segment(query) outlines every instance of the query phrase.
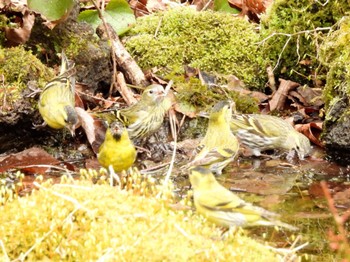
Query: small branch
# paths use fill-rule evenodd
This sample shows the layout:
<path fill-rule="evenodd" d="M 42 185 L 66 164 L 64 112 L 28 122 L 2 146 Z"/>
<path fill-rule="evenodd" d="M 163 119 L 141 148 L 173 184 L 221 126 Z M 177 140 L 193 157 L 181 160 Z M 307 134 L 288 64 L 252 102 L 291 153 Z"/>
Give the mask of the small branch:
<path fill-rule="evenodd" d="M 118 36 L 113 29 L 108 23 L 107 25 L 108 30 L 111 37 L 111 41 L 114 48 L 113 48 L 118 66 L 124 74 L 125 78 L 126 78 L 127 82 L 137 86 L 146 86 L 149 84 L 143 72 L 136 62 L 131 56 L 125 48 L 121 42 Z"/>
<path fill-rule="evenodd" d="M 6 249 L 2 240 L 0 240 L 0 246 L 2 251 L 4 255 L 3 258 L 5 258 L 5 262 L 9 262 L 10 260 L 10 259 L 7 253 Z"/>
<path fill-rule="evenodd" d="M 137 103 L 138 100 L 134 97 L 134 93 L 133 92 L 126 84 L 124 76 L 121 72 L 118 72 L 117 75 L 116 87 L 119 92 L 122 96 L 124 100 L 127 104 L 129 106 L 133 104 Z"/>
<path fill-rule="evenodd" d="M 348 242 L 347 235 L 347 233 L 344 227 L 345 220 L 344 220 L 342 216 L 340 216 L 335 206 L 334 200 L 331 196 L 330 192 L 325 181 L 321 181 L 321 186 L 326 199 L 328 204 L 329 209 L 331 212 L 335 221 L 337 228 L 339 232 L 338 237 L 339 237 L 341 242 L 344 246 L 344 250 L 350 250 L 350 246 Z"/>
<path fill-rule="evenodd" d="M 46 188 L 42 186 L 37 182 L 33 182 L 33 185 L 39 188 L 44 191 L 68 201 L 72 203 L 80 209 L 81 209 L 87 212 L 90 212 L 90 210 L 83 206 L 80 202 L 73 198 L 67 195 L 62 194 L 54 191 L 51 191 Z"/>
<path fill-rule="evenodd" d="M 280 35 L 290 37 L 297 35 L 301 35 L 302 34 L 316 32 L 321 31 L 325 31 L 330 30 L 333 28 L 331 27 L 325 27 L 323 28 L 318 28 L 310 30 L 305 30 L 290 34 L 286 33 L 283 33 L 275 32 L 270 35 L 261 41 L 256 44 L 260 44 L 259 45 L 265 42 L 269 39 L 277 35 Z"/>
<path fill-rule="evenodd" d="M 272 71 L 274 71 L 279 65 L 282 55 L 293 36 L 298 36 L 297 50 L 297 54 L 300 61 L 299 46 L 299 36 L 303 34 L 307 34 L 320 31 L 328 31 L 332 29 L 332 27 L 324 27 L 322 28 L 318 28 L 310 30 L 305 30 L 290 34 L 286 33 L 273 33 L 261 41 L 257 43 L 259 45 L 264 43 L 269 39 L 275 36 L 277 36 L 279 35 L 288 37 L 280 53 L 276 64 Z"/>

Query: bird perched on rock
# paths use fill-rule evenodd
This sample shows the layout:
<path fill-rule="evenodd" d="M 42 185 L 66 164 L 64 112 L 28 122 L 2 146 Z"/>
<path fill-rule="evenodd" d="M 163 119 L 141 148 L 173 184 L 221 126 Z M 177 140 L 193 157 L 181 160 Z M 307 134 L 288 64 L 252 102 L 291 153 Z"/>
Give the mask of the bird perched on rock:
<path fill-rule="evenodd" d="M 205 137 L 204 137 L 199 146 L 199 153 L 195 156 L 194 160 L 189 163 L 190 166 L 203 166 L 207 167 L 216 174 L 221 174 L 223 168 L 227 166 L 237 155 L 239 148 L 239 143 L 237 139 L 230 129 L 230 123 L 232 119 L 232 108 L 233 102 L 227 100 L 218 102 L 212 109 L 209 118 L 209 122 Z"/>
<path fill-rule="evenodd" d="M 74 136 L 76 127 L 78 123 L 78 117 L 75 108 L 75 90 L 74 63 L 70 64 L 64 53 L 62 51 L 62 58 L 60 74 L 49 82 L 46 85 L 40 96 L 38 104 L 39 111 L 45 122 L 52 128 L 57 129 L 61 129 L 65 127 L 71 132 L 72 136 Z"/>
<path fill-rule="evenodd" d="M 230 191 L 223 186 L 219 184 L 210 170 L 203 167 L 195 167 L 190 169 L 190 181 L 193 188 L 193 192 L 194 204 L 198 213 L 200 213 L 210 221 L 220 226 L 227 227 L 238 226 L 242 227 L 261 226 L 277 226 L 284 227 L 290 230 L 294 230 L 298 229 L 295 227 L 277 220 L 278 215 L 259 207 L 246 202 Z"/>
<path fill-rule="evenodd" d="M 104 167 L 108 169 L 112 166 L 115 172 L 120 172 L 124 170 L 128 170 L 132 166 L 136 159 L 136 150 L 132 142 L 129 137 L 127 130 L 123 127 L 117 122 L 115 122 L 107 129 L 104 141 L 99 148 L 99 152 L 97 156 L 99 163 Z"/>
<path fill-rule="evenodd" d="M 280 150 L 289 152 L 287 158 L 291 158 L 296 151 L 299 158 L 302 159 L 310 153 L 311 147 L 309 139 L 305 136 L 294 129 L 292 125 L 280 118 L 268 115 L 252 114 L 239 114 L 233 116 L 231 123 L 231 129 L 235 135 L 239 138 L 240 142 L 256 156 L 260 156 L 262 151 L 274 149 Z"/>
<path fill-rule="evenodd" d="M 167 97 L 165 92 L 162 86 L 157 84 L 152 84 L 145 89 L 142 94 L 140 101 L 133 105 L 127 108 L 120 110 L 116 112 L 117 118 L 126 126 L 129 133 L 130 138 L 133 139 L 148 137 L 159 129 L 163 122 L 165 114 L 170 108 L 172 104 L 171 100 Z"/>

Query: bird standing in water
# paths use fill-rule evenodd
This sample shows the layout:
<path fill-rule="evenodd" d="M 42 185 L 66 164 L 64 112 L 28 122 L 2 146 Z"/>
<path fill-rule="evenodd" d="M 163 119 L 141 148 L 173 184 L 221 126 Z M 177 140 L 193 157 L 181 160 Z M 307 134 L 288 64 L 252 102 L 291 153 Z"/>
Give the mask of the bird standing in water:
<path fill-rule="evenodd" d="M 223 168 L 227 166 L 237 155 L 239 148 L 239 143 L 237 139 L 230 129 L 230 124 L 232 116 L 232 108 L 233 102 L 227 100 L 218 102 L 213 108 L 210 114 L 208 128 L 204 137 L 199 146 L 200 152 L 195 156 L 194 160 L 189 163 L 190 166 L 203 166 L 207 167 L 216 174 L 221 174 Z"/>
<path fill-rule="evenodd" d="M 305 136 L 294 129 L 292 125 L 280 118 L 268 115 L 252 114 L 233 115 L 231 123 L 231 129 L 243 145 L 250 150 L 253 155 L 260 156 L 262 151 L 275 149 L 289 152 L 287 158 L 293 157 L 295 151 L 300 159 L 302 159 L 310 153 L 311 147 L 309 139 Z"/>
<path fill-rule="evenodd" d="M 220 226 L 229 228 L 233 226 L 247 227 L 256 226 L 278 226 L 286 228 L 290 230 L 295 230 L 298 228 L 282 222 L 277 219 L 278 215 L 259 207 L 246 202 L 240 198 L 235 194 L 218 183 L 211 171 L 206 168 L 197 166 L 190 169 L 190 181 L 193 188 L 193 192 L 194 204 L 198 213 L 200 213 L 210 221 Z"/>

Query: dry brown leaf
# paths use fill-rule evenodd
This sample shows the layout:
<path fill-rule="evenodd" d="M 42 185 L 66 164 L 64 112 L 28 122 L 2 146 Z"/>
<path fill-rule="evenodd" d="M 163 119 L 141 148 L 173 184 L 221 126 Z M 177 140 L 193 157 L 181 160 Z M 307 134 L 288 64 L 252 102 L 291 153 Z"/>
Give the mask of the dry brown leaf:
<path fill-rule="evenodd" d="M 260 14 L 264 13 L 266 9 L 273 1 L 274 0 L 228 0 L 229 4 L 233 7 L 241 10 L 240 16 L 248 16 L 250 20 L 257 22 L 259 22 L 260 18 Z"/>
<path fill-rule="evenodd" d="M 98 158 L 93 158 L 95 159 L 86 159 L 85 164 L 85 168 L 88 169 L 93 169 L 97 170 L 101 168 L 101 166 L 97 159 Z"/>
<path fill-rule="evenodd" d="M 324 102 L 322 98 L 322 89 L 320 88 L 313 88 L 302 86 L 301 86 L 297 88 L 297 92 L 302 96 L 304 101 L 305 101 L 305 106 L 311 105 L 314 106 L 319 107 L 324 105 Z"/>
<path fill-rule="evenodd" d="M 327 185 L 330 191 L 332 197 L 335 203 L 335 206 L 339 208 L 350 208 L 350 185 L 340 182 L 335 182 L 329 181 L 328 180 Z M 309 188 L 309 194 L 314 198 L 324 198 L 324 193 L 322 188 L 319 182 L 314 182 Z"/>
<path fill-rule="evenodd" d="M 240 79 L 233 75 L 232 74 L 229 78 L 227 86 L 227 89 L 230 91 L 234 91 L 240 93 L 240 94 L 250 96 L 257 99 L 260 103 L 267 100 L 269 97 L 269 96 L 261 92 L 255 91 L 251 91 L 245 88 L 245 85 Z"/>
<path fill-rule="evenodd" d="M 19 169 L 23 172 L 33 174 L 44 174 L 50 167 L 41 167 L 38 165 L 59 165 L 60 161 L 53 157 L 44 150 L 36 147 L 31 148 L 27 149 L 18 153 L 7 156 L 1 160 L 0 165 L 0 172 L 5 172 L 10 169 Z"/>
<path fill-rule="evenodd" d="M 320 139 L 320 136 L 322 132 L 322 130 L 323 122 L 309 122 L 311 123 L 303 124 L 299 124 L 295 125 L 295 129 L 299 132 L 303 134 L 310 139 L 310 141 L 317 145 L 321 147 L 325 147 Z"/>
<path fill-rule="evenodd" d="M 92 115 L 87 112 L 83 109 L 78 107 L 75 107 L 76 111 L 81 124 L 84 130 L 88 140 L 94 152 L 97 154 L 100 146 L 104 140 L 105 133 L 107 128 L 104 124 L 102 120 L 98 119 L 94 119 Z"/>
<path fill-rule="evenodd" d="M 18 27 L 16 28 L 11 28 L 5 27 L 5 34 L 6 38 L 11 45 L 22 44 L 23 44 L 28 41 L 30 37 L 32 28 L 34 24 L 35 19 L 35 15 L 27 10 L 25 11 L 24 12 L 22 17 L 18 16 L 16 20 L 17 20 Z"/>
<path fill-rule="evenodd" d="M 230 179 L 226 179 L 225 182 L 226 186 L 230 188 L 231 190 L 247 192 L 264 195 L 278 194 L 279 195 L 284 194 L 290 190 L 294 186 L 297 175 L 296 173 L 284 174 L 283 175 L 266 172 L 253 171 L 249 170 L 241 170 L 237 173 L 235 172 Z"/>
<path fill-rule="evenodd" d="M 299 86 L 299 83 L 298 83 L 291 81 L 282 79 L 278 79 L 280 80 L 280 84 L 278 90 L 273 94 L 272 98 L 269 103 L 271 112 L 272 111 L 277 110 L 283 110 L 285 106 L 286 100 L 287 97 L 289 92 L 295 89 Z"/>
<path fill-rule="evenodd" d="M 131 0 L 129 3 L 129 5 L 133 10 L 136 17 L 140 17 L 149 14 L 149 12 L 146 6 L 147 2 L 147 0 Z"/>
<path fill-rule="evenodd" d="M 148 0 L 146 5 L 147 9 L 149 12 L 162 11 L 166 10 L 166 6 L 162 0 Z"/>

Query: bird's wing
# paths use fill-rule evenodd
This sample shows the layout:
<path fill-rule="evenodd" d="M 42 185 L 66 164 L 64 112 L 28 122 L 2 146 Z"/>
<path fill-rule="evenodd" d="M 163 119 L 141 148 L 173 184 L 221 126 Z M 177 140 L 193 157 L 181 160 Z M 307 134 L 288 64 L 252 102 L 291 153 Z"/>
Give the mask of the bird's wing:
<path fill-rule="evenodd" d="M 261 217 L 265 217 L 266 219 L 273 218 L 278 216 L 276 213 L 270 212 L 262 208 L 257 206 L 253 206 L 252 204 L 246 202 L 230 191 L 224 187 L 220 185 L 221 186 L 214 189 L 203 191 L 197 199 L 198 203 L 208 209 L 217 211 L 232 212 L 238 212 L 243 214 L 247 216 L 247 221 L 252 221 L 257 219 L 261 219 Z"/>
<path fill-rule="evenodd" d="M 230 149 L 220 147 L 209 150 L 208 149 L 204 147 L 191 163 L 194 165 L 204 165 L 202 166 L 208 165 L 226 160 L 229 158 L 233 158 L 236 154 L 237 153 Z"/>
<path fill-rule="evenodd" d="M 214 188 L 200 191 L 200 194 L 195 196 L 198 202 L 199 203 L 209 209 L 216 210 L 220 210 L 224 211 L 231 210 L 236 207 L 241 205 L 241 204 L 245 202 L 233 193 L 221 185 L 219 184 Z"/>
<path fill-rule="evenodd" d="M 275 119 L 270 119 L 269 116 L 261 115 L 234 115 L 231 123 L 231 127 L 234 133 L 236 133 L 240 130 L 245 130 L 245 132 L 247 132 L 256 136 L 265 137 L 276 137 L 280 136 L 281 132 L 280 127 L 279 129 L 277 125 L 272 124 L 274 123 Z M 271 124 L 267 125 L 262 123 L 267 123 L 265 122 L 270 121 Z"/>

